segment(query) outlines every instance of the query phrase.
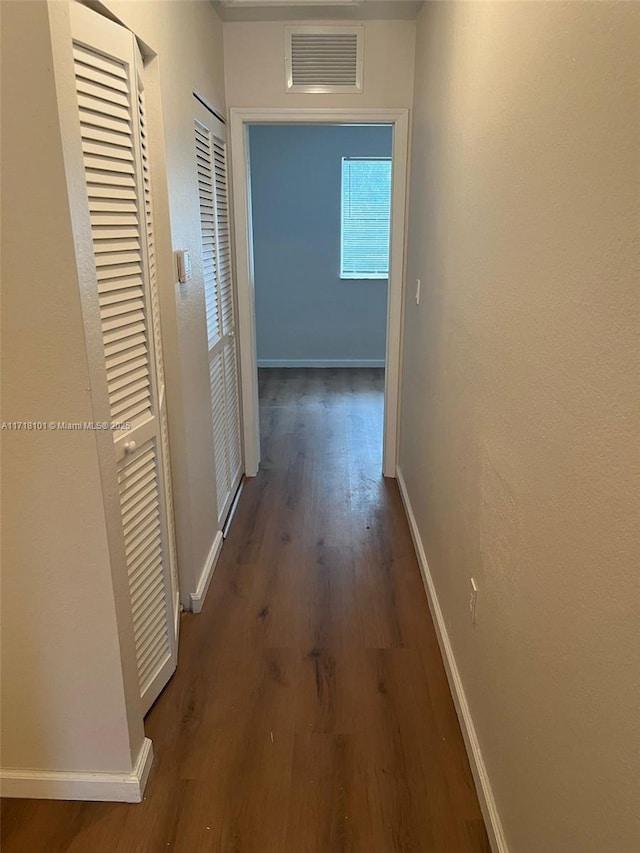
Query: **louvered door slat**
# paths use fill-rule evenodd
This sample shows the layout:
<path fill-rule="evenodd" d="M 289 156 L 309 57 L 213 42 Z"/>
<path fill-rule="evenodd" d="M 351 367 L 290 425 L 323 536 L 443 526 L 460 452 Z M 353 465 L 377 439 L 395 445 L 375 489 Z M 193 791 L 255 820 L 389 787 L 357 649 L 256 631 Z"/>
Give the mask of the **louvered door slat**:
<path fill-rule="evenodd" d="M 153 556 L 153 546 L 150 545 L 146 552 L 140 556 L 137 569 L 130 574 L 130 592 L 132 611 L 134 618 L 134 625 L 140 619 L 135 620 L 135 613 L 144 613 L 144 609 L 148 607 L 151 597 L 166 598 L 165 587 L 162 577 L 162 571 L 163 565 L 161 557 Z M 138 667 L 140 671 L 141 649 L 137 645 L 138 661 Z M 156 624 L 156 631 L 161 630 L 157 619 Z M 139 635 L 140 630 L 138 625 L 138 633 Z"/>
<path fill-rule="evenodd" d="M 130 237 L 136 239 L 139 237 L 137 227 L 122 228 L 124 227 L 114 227 L 107 225 L 102 226 L 97 226 L 93 228 L 94 240 L 94 245 L 96 245 L 97 241 L 107 239 L 117 239 Z"/>
<path fill-rule="evenodd" d="M 133 307 L 140 307 L 138 284 L 136 277 L 126 278 L 109 279 L 98 292 L 101 311 L 105 319 L 116 314 L 121 314 Z"/>
<path fill-rule="evenodd" d="M 199 193 L 203 266 L 208 345 L 211 350 L 219 339 L 221 332 L 219 313 L 219 300 L 217 276 L 215 266 L 215 241 L 213 195 L 211 188 L 212 180 L 212 138 L 208 129 L 196 121 L 195 126 L 195 135 L 197 155 L 197 170 Z"/>
<path fill-rule="evenodd" d="M 131 161 L 118 158 L 113 158 L 109 156 L 102 156 L 88 152 L 84 153 L 85 173 L 88 180 L 90 176 L 104 174 L 104 185 L 109 186 L 114 181 L 130 181 L 135 178 L 135 172 L 134 165 Z M 99 179 L 93 178 L 94 182 Z"/>
<path fill-rule="evenodd" d="M 148 524 L 153 523 L 154 516 L 160 512 L 156 506 L 146 504 L 142 499 L 130 507 L 127 517 L 123 514 L 123 528 L 126 536 L 133 534 L 136 529 L 145 529 Z"/>
<path fill-rule="evenodd" d="M 132 568 L 129 576 L 131 601 L 133 610 L 150 590 L 157 589 L 161 591 L 164 587 L 164 582 L 161 575 L 162 563 L 161 557 L 157 555 L 156 544 L 162 541 L 158 538 L 149 541 L 146 550 L 141 552 L 136 562 L 132 564 Z"/>
<path fill-rule="evenodd" d="M 129 300 L 126 304 L 112 305 L 103 309 L 103 334 L 105 342 L 122 338 L 129 335 L 132 330 L 143 331 L 145 318 L 144 305 L 139 299 Z"/>
<path fill-rule="evenodd" d="M 122 281 L 125 277 L 131 282 L 135 279 L 144 294 L 144 281 L 142 277 L 141 264 L 135 260 L 131 261 L 124 259 L 119 262 L 111 263 L 108 261 L 113 260 L 113 256 L 106 257 L 100 255 L 100 265 L 96 256 L 96 273 L 98 281 L 99 292 L 106 293 L 109 288 Z M 114 282 L 114 285 L 110 285 L 109 282 Z"/>
<path fill-rule="evenodd" d="M 137 398 L 134 394 L 125 399 L 121 405 L 114 405 L 113 410 L 113 416 L 116 422 L 123 422 L 126 417 L 135 418 L 144 414 L 146 407 L 146 403 L 140 394 Z"/>
<path fill-rule="evenodd" d="M 121 187 L 109 184 L 105 182 L 101 184 L 87 182 L 93 198 L 97 199 L 99 198 L 134 201 L 136 196 L 134 188 Z"/>
<path fill-rule="evenodd" d="M 136 251 L 140 252 L 141 248 L 139 240 L 134 237 L 120 237 L 112 239 L 105 239 L 102 235 L 98 235 L 94 241 L 94 248 L 97 256 L 106 253 L 108 254 L 126 251 L 127 252 Z"/>
<path fill-rule="evenodd" d="M 147 524 L 136 528 L 133 534 L 125 535 L 125 545 L 131 581 L 134 572 L 140 592 L 156 588 L 162 596 L 162 608 L 158 609 L 154 618 L 154 647 L 167 653 L 168 639 L 166 631 L 167 617 L 167 604 L 162 574 L 158 572 L 158 566 L 162 567 L 162 530 L 159 512 L 154 512 L 147 520 Z M 126 456 L 119 467 L 120 498 L 124 514 L 134 501 L 138 503 L 142 500 L 151 507 L 160 506 L 156 443 L 152 438 L 140 451 L 139 457 L 130 467 Z M 137 592 L 136 602 L 143 600 L 143 607 L 132 602 L 134 633 L 139 638 L 141 624 L 145 619 L 145 609 L 149 600 Z M 143 693 L 150 676 L 141 661 L 142 650 L 137 642 L 139 677 Z"/>
<path fill-rule="evenodd" d="M 162 649 L 158 641 L 158 627 L 161 622 L 164 596 L 164 584 L 154 576 L 154 581 L 150 583 L 140 583 L 132 597 L 132 610 L 136 626 L 136 638 L 139 654 L 139 666 L 142 671 L 144 665 L 144 659 L 150 646 Z M 159 561 L 155 568 L 161 567 Z"/>
<path fill-rule="evenodd" d="M 219 516 L 219 521 L 223 520 L 221 516 L 229 498 L 230 484 L 226 439 L 225 393 L 224 382 L 223 353 L 220 349 L 213 359 L 210 365 L 210 375 L 215 466 L 216 476 L 216 488 Z"/>
<path fill-rule="evenodd" d="M 137 271 L 133 269 L 133 274 L 123 274 L 122 267 L 115 271 L 111 271 L 111 275 L 106 275 L 103 269 L 102 280 L 98 279 L 98 291 L 102 304 L 110 304 L 111 302 L 120 298 L 118 292 L 121 290 L 131 293 L 133 289 L 143 285 L 143 281 Z"/>
<path fill-rule="evenodd" d="M 228 461 L 230 485 L 234 483 L 240 474 L 241 462 L 240 419 L 238 385 L 237 362 L 235 346 L 233 339 L 225 346 L 224 355 L 225 393 L 225 405 L 227 440 Z"/>
<path fill-rule="evenodd" d="M 226 150 L 224 145 L 219 139 L 214 139 L 215 204 L 216 208 L 217 242 L 217 251 L 219 262 L 219 278 L 221 313 L 223 333 L 234 328 L 234 316 L 232 282 L 230 271 L 230 254 L 226 160 Z"/>
<path fill-rule="evenodd" d="M 158 595 L 145 603 L 144 621 L 140 624 L 138 633 L 135 637 L 139 648 L 144 649 L 148 646 L 150 640 L 153 638 L 157 623 L 158 616 L 162 613 L 163 601 L 162 590 Z"/>
<path fill-rule="evenodd" d="M 121 315 L 132 310 L 144 310 L 144 302 L 138 296 L 134 288 L 127 288 L 121 289 L 116 294 L 110 293 L 100 299 L 101 311 L 106 327 L 106 323 L 109 318 L 116 318 Z"/>
<path fill-rule="evenodd" d="M 102 127 L 97 124 L 92 124 L 86 115 L 85 119 L 81 132 L 81 137 L 89 142 L 109 146 L 128 147 L 129 140 L 128 127 L 124 122 L 120 129 L 115 130 Z"/>
<path fill-rule="evenodd" d="M 153 633 L 149 642 L 139 644 L 141 653 L 140 658 L 141 665 L 140 676 L 143 683 L 152 681 L 156 673 L 164 658 L 164 652 L 162 644 L 157 644 L 155 632 Z M 165 627 L 163 640 L 167 642 L 166 629 Z"/>
<path fill-rule="evenodd" d="M 148 442 L 135 456 L 131 457 L 127 464 L 127 472 L 130 489 L 129 494 L 132 494 L 131 489 L 136 482 L 141 479 L 152 479 L 155 475 L 153 467 L 153 451 Z M 126 501 L 124 501 L 123 506 L 125 505 Z"/>
<path fill-rule="evenodd" d="M 141 679 L 143 683 L 152 683 L 154 677 L 154 673 L 162 671 L 164 659 L 164 652 L 162 646 L 152 649 L 153 654 L 145 655 L 141 658 Z"/>
<path fill-rule="evenodd" d="M 161 539 L 157 529 L 160 523 L 159 512 L 149 522 L 150 526 L 154 525 L 155 529 L 139 530 L 135 540 L 127 550 L 130 584 L 139 578 L 154 576 L 153 568 L 161 559 Z M 160 585 L 162 579 L 158 577 L 158 582 Z"/>
<path fill-rule="evenodd" d="M 147 393 L 150 382 L 146 375 L 134 382 L 132 380 L 132 376 L 130 373 L 127 378 L 127 382 L 121 390 L 114 390 L 113 397 L 114 403 L 119 405 L 124 403 L 125 400 L 137 399 L 142 400 Z"/>
<path fill-rule="evenodd" d="M 86 48 L 74 44 L 73 51 L 73 56 L 75 61 L 76 67 L 88 68 L 93 73 L 99 72 L 123 80 L 127 81 L 127 74 L 125 68 L 121 65 L 103 57 L 98 53 L 91 52 L 88 57 Z"/>
<path fill-rule="evenodd" d="M 159 392 L 159 441 L 161 449 L 163 494 L 165 506 L 166 536 L 167 541 L 166 568 L 171 580 L 171 592 L 177 608 L 176 598 L 178 593 L 176 536 L 173 512 L 173 494 L 170 464 L 170 453 L 165 394 L 164 389 L 165 382 L 161 335 L 161 323 L 158 293 L 154 223 L 153 198 L 151 182 L 148 135 L 146 127 L 146 107 L 144 91 L 138 90 L 138 113 L 141 126 L 141 155 L 144 201 L 146 220 L 146 240 L 151 303 L 152 324 L 155 346 L 158 388 Z"/>
<path fill-rule="evenodd" d="M 130 112 L 127 108 L 93 96 L 89 94 L 78 93 L 78 102 L 80 109 L 87 113 L 87 121 L 92 124 L 98 116 L 104 116 L 108 119 L 115 119 L 126 122 L 131 121 Z"/>
<path fill-rule="evenodd" d="M 148 600 L 145 604 L 145 621 L 140 624 L 136 637 L 137 644 L 141 651 L 141 656 L 144 658 L 148 649 L 154 650 L 154 640 L 158 615 L 162 612 L 162 591 L 155 596 L 150 596 Z"/>
<path fill-rule="evenodd" d="M 105 114 L 104 111 L 96 111 L 88 107 L 83 110 L 84 122 L 81 133 L 85 133 L 92 129 L 98 129 L 104 132 L 113 132 L 121 134 L 129 134 L 131 127 L 130 119 Z M 86 103 L 91 103 L 87 99 Z"/>
<path fill-rule="evenodd" d="M 113 370 L 113 376 L 120 376 L 123 370 L 129 370 L 130 364 L 135 360 L 137 365 L 142 358 L 146 364 L 148 359 L 146 343 L 144 336 L 139 336 L 134 340 L 129 340 L 112 345 L 108 350 L 105 347 L 106 365 L 108 373 Z"/>
<path fill-rule="evenodd" d="M 86 78 L 86 66 L 76 66 L 76 84 L 79 95 L 107 104 L 110 108 L 117 107 L 128 110 L 129 104 L 129 94 L 127 81 L 122 81 L 122 87 L 116 87 L 111 83 L 116 79 L 107 75 L 95 74 L 93 81 Z"/>
<path fill-rule="evenodd" d="M 104 324 L 103 340 L 105 345 L 105 350 L 108 354 L 112 350 L 112 347 L 119 346 L 124 343 L 131 341 L 131 346 L 134 341 L 146 340 L 146 325 L 144 319 L 144 315 L 133 315 L 130 322 L 119 328 L 112 329 L 106 324 Z"/>
<path fill-rule="evenodd" d="M 124 228 L 136 228 L 138 223 L 137 218 L 135 213 L 119 212 L 92 212 L 90 218 L 92 229 L 102 226 L 120 226 Z"/>
<path fill-rule="evenodd" d="M 128 492 L 126 498 L 121 499 L 121 507 L 123 523 L 125 527 L 135 518 L 146 516 L 146 509 L 157 510 L 157 504 L 149 501 L 149 489 L 155 475 L 151 466 L 142 468 L 142 475 L 136 478 L 136 470 L 129 466 L 127 471 L 128 477 Z M 147 461 L 143 465 L 148 466 Z"/>
<path fill-rule="evenodd" d="M 129 172 L 119 173 L 99 168 L 85 168 L 85 175 L 88 184 L 92 186 L 103 186 L 106 188 L 115 188 L 120 187 L 129 188 L 135 190 L 135 178 L 133 174 Z M 107 228 L 104 233 L 108 236 L 114 236 Z"/>
<path fill-rule="evenodd" d="M 146 340 L 144 335 L 137 335 L 121 340 L 119 340 L 109 346 L 105 346 L 106 366 L 108 372 L 112 365 L 122 366 L 132 357 L 139 358 L 142 352 L 146 361 L 148 357 L 146 347 Z"/>
<path fill-rule="evenodd" d="M 114 388 L 120 386 L 122 382 L 128 381 L 127 377 L 141 376 L 145 373 L 144 359 L 140 358 L 133 361 L 132 364 L 127 364 L 126 367 L 121 366 L 113 369 L 114 378 L 113 382 Z"/>

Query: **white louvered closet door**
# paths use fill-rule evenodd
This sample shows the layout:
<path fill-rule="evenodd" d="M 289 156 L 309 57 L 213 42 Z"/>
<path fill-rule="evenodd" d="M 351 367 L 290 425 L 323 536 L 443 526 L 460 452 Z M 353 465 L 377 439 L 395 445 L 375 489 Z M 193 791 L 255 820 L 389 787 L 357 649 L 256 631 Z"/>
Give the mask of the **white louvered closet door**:
<path fill-rule="evenodd" d="M 127 565 L 142 707 L 145 713 L 175 670 L 177 657 L 177 578 L 162 356 L 155 261 L 153 212 L 142 61 L 132 33 L 80 5 L 72 4 L 73 54 L 81 140 L 99 300 L 105 373 L 112 421 L 130 423 L 130 429 L 113 431 L 123 534 Z"/>
<path fill-rule="evenodd" d="M 235 312 L 231 260 L 230 227 L 225 126 L 209 110 L 197 101 L 194 131 L 200 210 L 203 272 L 206 312 L 218 513 L 218 526 L 223 527 L 242 475 L 242 453 L 239 399 L 239 379 L 235 332 Z"/>

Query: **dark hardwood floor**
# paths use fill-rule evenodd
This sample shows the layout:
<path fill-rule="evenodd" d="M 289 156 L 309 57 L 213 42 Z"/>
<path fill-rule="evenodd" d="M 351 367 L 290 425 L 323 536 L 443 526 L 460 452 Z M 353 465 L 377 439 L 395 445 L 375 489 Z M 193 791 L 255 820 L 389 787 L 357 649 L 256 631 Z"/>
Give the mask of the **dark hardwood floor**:
<path fill-rule="evenodd" d="M 7 800 L 2 803 L 2 851 L 9 853 L 207 853 L 458 853 L 490 850 L 396 483 L 381 477 L 382 370 L 261 370 L 262 467 L 258 477 L 247 482 L 202 613 L 182 616 L 178 670 L 146 719 L 156 756 L 143 803 L 138 805 Z"/>

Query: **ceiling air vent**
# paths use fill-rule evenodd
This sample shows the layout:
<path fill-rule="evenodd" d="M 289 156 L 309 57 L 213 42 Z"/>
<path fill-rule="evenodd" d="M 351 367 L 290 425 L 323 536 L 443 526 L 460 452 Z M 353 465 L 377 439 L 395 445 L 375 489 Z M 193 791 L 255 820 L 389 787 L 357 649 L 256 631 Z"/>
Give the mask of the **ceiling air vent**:
<path fill-rule="evenodd" d="M 363 45 L 364 27 L 359 25 L 324 27 L 315 26 L 295 27 L 285 27 L 285 38 L 286 92 L 325 93 L 357 93 L 363 90 Z"/>

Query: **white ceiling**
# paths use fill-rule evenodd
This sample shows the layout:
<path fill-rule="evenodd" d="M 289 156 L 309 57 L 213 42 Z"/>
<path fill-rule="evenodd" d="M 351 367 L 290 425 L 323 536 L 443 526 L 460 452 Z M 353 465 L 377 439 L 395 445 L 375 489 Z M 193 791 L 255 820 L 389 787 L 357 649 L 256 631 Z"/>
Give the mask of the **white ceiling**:
<path fill-rule="evenodd" d="M 224 21 L 327 20 L 411 20 L 416 18 L 423 4 L 423 0 L 362 0 L 358 3 L 348 0 L 328 0 L 324 3 L 320 0 L 224 0 L 210 0 L 219 16 Z"/>

